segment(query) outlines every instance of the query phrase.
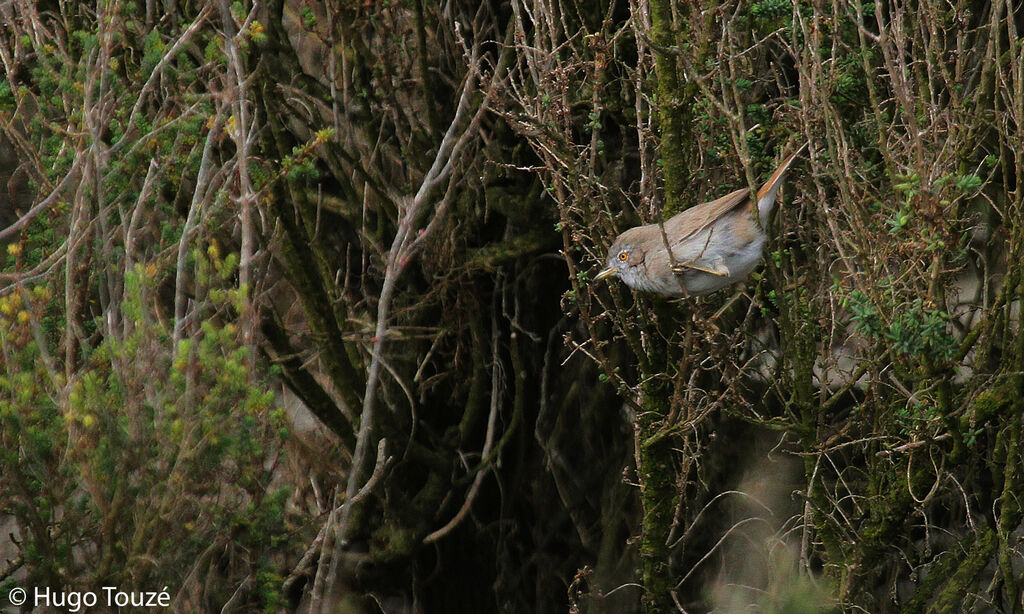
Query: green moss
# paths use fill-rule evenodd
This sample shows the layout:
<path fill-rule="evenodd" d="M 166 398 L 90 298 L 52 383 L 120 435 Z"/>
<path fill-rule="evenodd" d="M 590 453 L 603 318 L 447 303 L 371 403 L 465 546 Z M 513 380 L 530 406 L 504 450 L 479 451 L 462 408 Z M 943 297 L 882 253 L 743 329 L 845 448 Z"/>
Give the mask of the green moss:
<path fill-rule="evenodd" d="M 645 387 L 641 410 L 637 418 L 638 439 L 637 468 L 640 485 L 641 521 L 640 556 L 640 579 L 644 589 L 643 603 L 648 614 L 672 613 L 674 606 L 669 595 L 675 583 L 669 563 L 668 536 L 672 526 L 674 505 L 679 495 L 676 491 L 672 439 L 656 436 L 665 426 L 664 421 L 669 409 L 668 399 L 671 389 L 661 379 L 651 379 Z"/>

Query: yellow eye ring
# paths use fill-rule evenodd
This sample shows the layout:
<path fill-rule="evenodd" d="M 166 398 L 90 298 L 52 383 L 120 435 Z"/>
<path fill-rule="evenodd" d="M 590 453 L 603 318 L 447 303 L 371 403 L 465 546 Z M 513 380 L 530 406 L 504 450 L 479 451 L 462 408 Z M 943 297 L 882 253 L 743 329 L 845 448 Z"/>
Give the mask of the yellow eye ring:
<path fill-rule="evenodd" d="M 628 258 L 627 252 L 623 251 L 618 254 L 618 259 L 621 261 L 625 262 Z"/>

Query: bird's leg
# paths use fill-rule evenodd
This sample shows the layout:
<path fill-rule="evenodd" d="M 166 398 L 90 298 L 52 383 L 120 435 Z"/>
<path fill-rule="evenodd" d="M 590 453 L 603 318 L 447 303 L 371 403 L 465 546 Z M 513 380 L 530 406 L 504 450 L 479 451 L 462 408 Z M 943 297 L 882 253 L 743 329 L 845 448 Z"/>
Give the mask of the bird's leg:
<path fill-rule="evenodd" d="M 700 266 L 695 264 L 691 261 L 690 263 L 678 263 L 672 266 L 673 273 L 680 274 L 687 269 L 695 270 L 720 277 L 730 277 L 730 272 L 727 266 L 719 259 L 716 261 L 710 261 L 711 268 Z"/>
<path fill-rule="evenodd" d="M 693 264 L 698 260 L 702 258 L 711 240 L 714 231 L 714 227 L 710 227 L 705 244 L 700 253 L 694 258 L 686 263 L 676 262 L 670 251 L 671 270 L 677 275 L 681 274 L 687 269 L 694 270 L 721 277 L 730 277 L 730 272 L 721 257 L 717 257 L 704 259 L 710 266 L 710 267 Z"/>

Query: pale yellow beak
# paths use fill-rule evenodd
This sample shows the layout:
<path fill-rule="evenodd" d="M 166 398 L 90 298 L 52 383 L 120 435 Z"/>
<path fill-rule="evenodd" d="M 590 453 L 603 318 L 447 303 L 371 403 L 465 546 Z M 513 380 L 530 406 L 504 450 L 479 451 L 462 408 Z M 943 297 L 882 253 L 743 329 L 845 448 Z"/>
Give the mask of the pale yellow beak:
<path fill-rule="evenodd" d="M 613 267 L 607 267 L 602 270 L 594 277 L 593 281 L 597 282 L 613 276 L 616 274 L 616 269 Z"/>

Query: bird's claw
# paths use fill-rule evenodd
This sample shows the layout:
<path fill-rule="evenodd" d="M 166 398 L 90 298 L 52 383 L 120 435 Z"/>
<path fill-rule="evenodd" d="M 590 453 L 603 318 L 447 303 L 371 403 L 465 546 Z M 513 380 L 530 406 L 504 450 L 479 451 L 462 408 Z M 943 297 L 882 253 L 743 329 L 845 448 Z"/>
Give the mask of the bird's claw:
<path fill-rule="evenodd" d="M 682 274 L 688 270 L 693 270 L 725 278 L 730 277 L 730 273 L 725 264 L 721 262 L 715 263 L 710 267 L 701 266 L 692 263 L 677 263 L 671 267 L 672 271 L 677 275 Z"/>

